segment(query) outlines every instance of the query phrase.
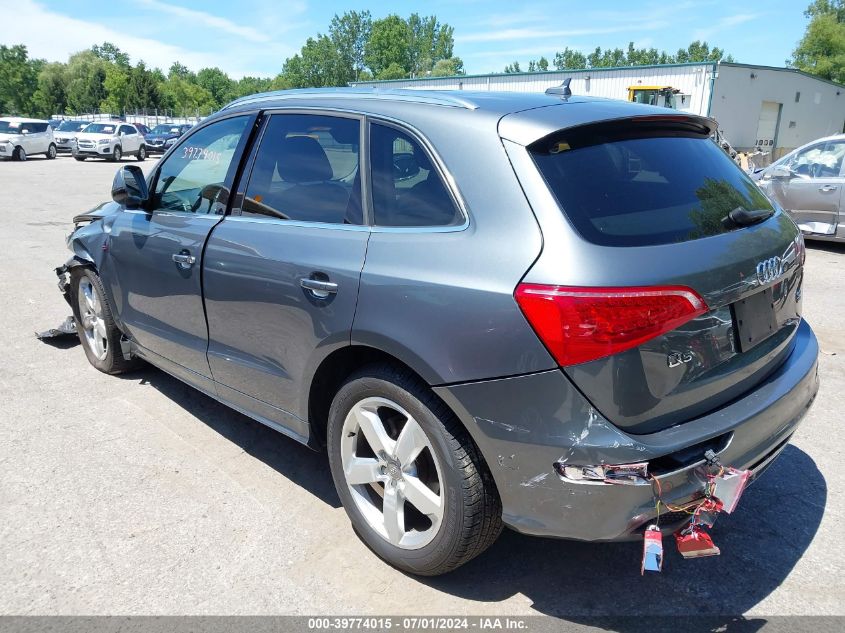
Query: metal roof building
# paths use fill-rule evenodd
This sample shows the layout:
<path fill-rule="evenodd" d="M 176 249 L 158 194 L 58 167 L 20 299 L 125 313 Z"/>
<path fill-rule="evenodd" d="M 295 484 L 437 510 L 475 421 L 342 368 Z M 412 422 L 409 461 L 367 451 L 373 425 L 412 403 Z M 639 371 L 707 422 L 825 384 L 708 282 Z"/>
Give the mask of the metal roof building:
<path fill-rule="evenodd" d="M 726 137 L 739 150 L 761 149 L 776 158 L 805 143 L 820 137 L 845 131 L 845 87 L 793 69 L 721 62 L 695 63 L 504 74 L 468 75 L 380 81 L 353 82 L 352 86 L 450 90 L 542 92 L 570 77 L 573 94 L 627 100 L 629 88 L 640 86 L 668 86 L 678 91 L 675 101 L 678 109 L 715 118 Z"/>

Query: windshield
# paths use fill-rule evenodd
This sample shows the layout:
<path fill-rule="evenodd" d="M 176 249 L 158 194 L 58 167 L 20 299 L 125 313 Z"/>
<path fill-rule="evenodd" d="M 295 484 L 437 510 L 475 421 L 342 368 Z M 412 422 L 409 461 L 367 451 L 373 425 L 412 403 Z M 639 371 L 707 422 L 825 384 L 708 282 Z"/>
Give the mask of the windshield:
<path fill-rule="evenodd" d="M 56 131 L 66 131 L 73 132 L 80 131 L 90 123 L 86 121 L 77 121 L 65 120 L 60 123 L 56 129 Z"/>
<path fill-rule="evenodd" d="M 650 133 L 646 136 L 634 132 L 624 135 L 578 134 L 574 131 L 540 141 L 530 148 L 537 165 L 566 215 L 585 238 L 593 243 L 610 246 L 640 246 L 673 243 L 697 239 L 738 229 L 738 225 L 727 218 L 730 213 L 739 208 L 749 211 L 774 211 L 767 198 L 709 137 L 670 131 Z"/>
<path fill-rule="evenodd" d="M 168 134 L 179 134 L 180 130 L 178 126 L 175 126 L 162 124 L 154 127 L 152 131 L 153 134 L 159 134 L 163 135 Z"/>
<path fill-rule="evenodd" d="M 86 127 L 84 131 L 87 133 L 114 134 L 116 129 L 116 125 L 112 124 L 96 123 L 92 123 Z"/>
<path fill-rule="evenodd" d="M 19 133 L 20 123 L 14 121 L 0 120 L 0 133 L 15 134 Z"/>

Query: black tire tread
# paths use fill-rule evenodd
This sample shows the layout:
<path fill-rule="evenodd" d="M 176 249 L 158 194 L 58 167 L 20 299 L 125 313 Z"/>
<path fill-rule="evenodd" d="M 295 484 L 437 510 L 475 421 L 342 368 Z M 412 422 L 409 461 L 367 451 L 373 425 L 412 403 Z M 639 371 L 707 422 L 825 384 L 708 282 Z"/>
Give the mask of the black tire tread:
<path fill-rule="evenodd" d="M 501 502 L 489 468 L 469 433 L 446 404 L 432 392 L 429 386 L 410 370 L 395 364 L 378 363 L 363 367 L 348 378 L 345 384 L 361 378 L 377 378 L 397 385 L 419 400 L 433 413 L 443 426 L 450 449 L 455 457 L 461 474 L 464 503 L 462 522 L 462 532 L 455 542 L 450 554 L 436 566 L 428 569 L 407 569 L 416 574 L 426 576 L 435 576 L 450 572 L 482 553 L 496 541 L 503 528 Z"/>
<path fill-rule="evenodd" d="M 121 351 L 120 341 L 122 334 L 116 325 L 112 314 L 112 310 L 99 275 L 92 268 L 82 267 L 71 270 L 71 285 L 73 312 L 77 325 L 80 321 L 80 313 L 78 303 L 78 291 L 79 281 L 82 277 L 87 275 L 96 286 L 102 303 L 104 319 L 109 336 L 108 338 L 110 353 L 106 358 L 107 362 L 102 366 L 91 361 L 98 370 L 111 375 L 121 374 L 138 368 L 143 362 L 138 358 L 125 359 Z M 81 343 L 87 355 L 87 345 L 82 332 L 78 327 L 77 332 Z"/>

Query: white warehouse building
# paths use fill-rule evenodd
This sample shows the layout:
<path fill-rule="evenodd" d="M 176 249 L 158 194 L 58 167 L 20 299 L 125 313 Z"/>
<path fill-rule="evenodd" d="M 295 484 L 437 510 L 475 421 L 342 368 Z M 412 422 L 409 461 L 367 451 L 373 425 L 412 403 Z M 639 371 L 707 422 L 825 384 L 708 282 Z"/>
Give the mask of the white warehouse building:
<path fill-rule="evenodd" d="M 739 151 L 761 150 L 777 158 L 797 147 L 823 136 L 845 132 L 845 87 L 793 69 L 722 62 L 717 62 L 679 64 L 504 74 L 469 75 L 381 81 L 353 82 L 352 86 L 444 90 L 542 92 L 570 77 L 572 94 L 628 100 L 630 89 L 638 87 L 663 87 L 673 89 L 675 106 L 680 110 L 713 117 L 729 142 Z"/>

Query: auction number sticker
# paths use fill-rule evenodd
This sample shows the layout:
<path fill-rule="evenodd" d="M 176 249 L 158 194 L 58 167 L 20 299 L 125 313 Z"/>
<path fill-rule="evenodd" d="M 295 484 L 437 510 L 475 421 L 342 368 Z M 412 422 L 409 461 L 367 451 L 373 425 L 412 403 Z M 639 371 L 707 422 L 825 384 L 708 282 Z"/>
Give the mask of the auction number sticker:
<path fill-rule="evenodd" d="M 207 160 L 212 161 L 217 164 L 219 164 L 221 157 L 221 152 L 210 150 L 206 148 L 188 146 L 183 148 L 183 159 L 192 160 Z"/>

